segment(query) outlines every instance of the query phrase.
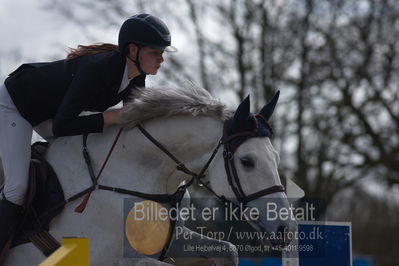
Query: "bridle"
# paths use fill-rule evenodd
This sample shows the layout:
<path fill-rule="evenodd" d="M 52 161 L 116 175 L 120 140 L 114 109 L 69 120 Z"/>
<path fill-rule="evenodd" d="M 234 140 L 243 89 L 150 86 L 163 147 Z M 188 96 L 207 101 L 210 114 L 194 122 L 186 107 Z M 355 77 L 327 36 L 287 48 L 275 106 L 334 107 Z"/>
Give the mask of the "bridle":
<path fill-rule="evenodd" d="M 237 172 L 234 160 L 234 154 L 240 144 L 241 144 L 247 139 L 255 137 L 256 133 L 258 129 L 258 122 L 256 118 L 259 117 L 271 131 L 271 128 L 267 121 L 259 114 L 252 116 L 256 127 L 251 131 L 247 131 L 238 133 L 228 136 L 227 131 L 230 121 L 225 121 L 224 126 L 224 130 L 221 142 L 224 146 L 223 156 L 224 160 L 224 164 L 229 185 L 235 195 L 238 202 L 245 205 L 249 202 L 264 196 L 275 193 L 280 192 L 285 192 L 284 186 L 280 185 L 275 185 L 261 190 L 250 195 L 246 195 L 242 188 Z M 233 141 L 237 139 L 241 140 L 234 142 Z"/>
<path fill-rule="evenodd" d="M 190 170 L 178 159 L 150 134 L 140 123 L 137 127 L 143 135 L 163 152 L 176 163 L 176 170 L 183 172 L 191 177 L 187 182 L 179 187 L 174 194 L 151 194 L 98 184 L 98 180 L 121 134 L 123 128 L 120 129 L 115 139 L 106 159 L 101 168 L 99 174 L 95 177 L 88 150 L 86 143 L 87 139 L 87 135 L 83 135 L 83 153 L 93 184 L 92 186 L 66 200 L 66 202 L 72 201 L 85 195 L 85 197 L 81 204 L 74 210 L 79 213 L 83 212 L 88 202 L 91 192 L 97 189 L 106 190 L 128 195 L 135 196 L 160 202 L 168 202 L 174 205 L 181 201 L 187 188 L 195 182 L 199 185 L 205 188 L 223 202 L 228 202 L 234 205 L 241 204 L 245 205 L 251 201 L 267 195 L 279 192 L 285 192 L 283 185 L 275 185 L 248 195 L 244 193 L 240 180 L 238 176 L 234 160 L 234 154 L 240 144 L 242 144 L 247 139 L 255 137 L 258 129 L 258 122 L 256 118 L 260 118 L 271 131 L 271 128 L 265 119 L 259 114 L 253 116 L 255 126 L 254 130 L 237 133 L 232 135 L 227 134 L 230 120 L 224 121 L 224 126 L 223 135 L 206 163 L 198 174 Z M 224 146 L 223 154 L 224 162 L 228 183 L 236 198 L 236 202 L 226 198 L 224 195 L 219 195 L 209 186 L 209 182 L 204 182 L 205 173 L 209 167 L 216 155 L 222 145 Z"/>
<path fill-rule="evenodd" d="M 222 137 L 213 151 L 210 157 L 199 173 L 199 175 L 191 171 L 161 144 L 146 131 L 142 125 L 138 124 L 137 126 L 144 136 L 160 149 L 173 160 L 177 163 L 177 170 L 181 171 L 191 176 L 190 180 L 178 189 L 186 189 L 194 183 L 194 181 L 199 185 L 204 187 L 219 199 L 224 202 L 233 202 L 222 195 L 218 195 L 209 185 L 209 182 L 204 182 L 205 173 L 222 145 L 224 146 L 223 155 L 225 169 L 229 185 L 235 195 L 237 202 L 245 205 L 249 202 L 264 196 L 278 192 L 285 192 L 283 185 L 275 185 L 251 194 L 247 196 L 243 191 L 240 180 L 238 176 L 234 160 L 234 154 L 239 145 L 249 138 L 255 137 L 255 134 L 258 128 L 258 123 L 256 117 L 261 117 L 264 123 L 271 129 L 265 118 L 258 114 L 253 117 L 255 124 L 255 128 L 251 131 L 242 132 L 229 136 L 228 136 L 227 131 L 230 121 L 228 120 L 224 122 L 224 128 Z M 239 144 L 233 144 L 233 140 L 238 138 L 242 138 Z"/>

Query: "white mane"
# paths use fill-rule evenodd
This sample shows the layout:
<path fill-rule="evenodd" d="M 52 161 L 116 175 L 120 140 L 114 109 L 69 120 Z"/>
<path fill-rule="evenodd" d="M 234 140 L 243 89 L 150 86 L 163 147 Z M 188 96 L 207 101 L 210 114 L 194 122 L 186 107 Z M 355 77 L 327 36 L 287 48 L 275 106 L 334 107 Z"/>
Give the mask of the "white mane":
<path fill-rule="evenodd" d="M 186 115 L 184 114 L 195 116 L 201 115 L 206 116 L 214 116 L 224 121 L 233 116 L 233 111 L 229 109 L 222 103 L 211 95 L 208 91 L 192 83 L 187 82 L 188 84 L 183 88 L 142 88 L 134 89 L 132 99 L 126 106 L 126 109 L 122 116 L 125 126 L 129 128 L 134 126 L 138 123 L 157 117 L 179 115 Z"/>

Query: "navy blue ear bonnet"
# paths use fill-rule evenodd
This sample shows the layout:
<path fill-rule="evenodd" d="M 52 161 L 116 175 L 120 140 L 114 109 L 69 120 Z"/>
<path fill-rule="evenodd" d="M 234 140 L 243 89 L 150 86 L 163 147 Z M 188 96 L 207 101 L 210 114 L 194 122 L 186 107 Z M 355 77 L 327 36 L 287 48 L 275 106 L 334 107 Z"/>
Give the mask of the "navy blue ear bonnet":
<path fill-rule="evenodd" d="M 227 121 L 226 120 L 224 131 L 223 142 L 228 144 L 230 147 L 230 149 L 233 153 L 238 147 L 241 144 L 246 140 L 253 137 L 269 137 L 269 138 L 273 136 L 273 131 L 271 127 L 268 122 L 273 112 L 278 100 L 279 94 L 279 90 L 273 97 L 271 101 L 263 107 L 261 111 L 257 114 L 254 114 L 249 111 L 250 105 L 249 96 L 245 98 L 243 102 L 239 106 L 236 111 L 233 118 Z"/>
<path fill-rule="evenodd" d="M 260 114 L 253 115 L 251 112 L 245 124 L 240 125 L 238 128 L 234 126 L 234 120 L 229 120 L 227 123 L 227 133 L 226 131 L 227 137 L 231 137 L 229 144 L 233 151 L 237 149 L 239 145 L 240 145 L 245 141 L 250 138 L 255 137 L 267 137 L 271 138 L 273 135 L 273 131 L 271 127 L 264 117 Z"/>
<path fill-rule="evenodd" d="M 252 132 L 251 137 L 269 137 L 269 138 L 273 136 L 273 131 L 271 127 L 264 117 L 260 114 L 256 114 L 250 113 L 245 123 L 237 126 L 235 125 L 234 120 L 230 120 L 228 128 L 227 133 L 228 136 L 232 136 L 239 133 L 248 132 Z"/>

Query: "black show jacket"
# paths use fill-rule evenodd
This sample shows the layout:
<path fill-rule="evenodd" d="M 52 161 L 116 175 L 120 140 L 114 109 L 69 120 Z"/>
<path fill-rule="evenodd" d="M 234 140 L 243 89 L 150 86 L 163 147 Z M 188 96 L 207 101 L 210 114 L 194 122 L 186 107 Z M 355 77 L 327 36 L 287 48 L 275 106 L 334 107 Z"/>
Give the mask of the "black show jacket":
<path fill-rule="evenodd" d="M 5 84 L 13 101 L 21 115 L 34 126 L 48 119 L 53 119 L 53 132 L 55 136 L 66 136 L 102 132 L 104 124 L 102 113 L 85 116 L 78 116 L 83 111 L 103 112 L 110 107 L 128 98 L 133 86 L 145 87 L 145 75 L 137 76 L 127 88 L 118 94 L 125 68 L 126 58 L 116 51 L 111 51 L 92 55 L 88 55 L 69 60 L 61 60 L 52 62 L 23 64 L 5 80 Z"/>

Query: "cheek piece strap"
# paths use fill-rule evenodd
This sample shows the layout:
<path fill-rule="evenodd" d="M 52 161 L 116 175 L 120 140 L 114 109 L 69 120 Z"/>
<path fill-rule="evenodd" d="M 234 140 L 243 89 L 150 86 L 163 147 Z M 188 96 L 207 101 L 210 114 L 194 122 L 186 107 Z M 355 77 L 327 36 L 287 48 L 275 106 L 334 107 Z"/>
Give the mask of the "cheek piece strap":
<path fill-rule="evenodd" d="M 136 46 L 138 47 L 136 55 L 136 58 L 134 59 L 131 57 L 129 53 L 127 53 L 127 58 L 135 64 L 141 75 L 147 74 L 146 71 L 145 73 L 141 67 L 141 66 L 139 58 L 141 50 L 141 46 Z"/>

